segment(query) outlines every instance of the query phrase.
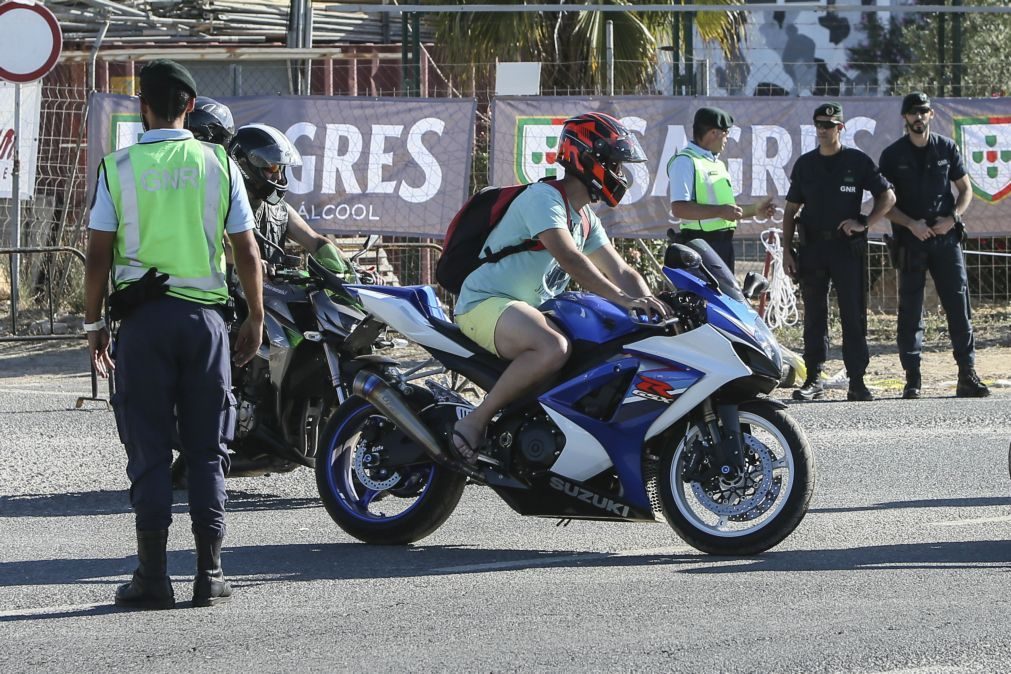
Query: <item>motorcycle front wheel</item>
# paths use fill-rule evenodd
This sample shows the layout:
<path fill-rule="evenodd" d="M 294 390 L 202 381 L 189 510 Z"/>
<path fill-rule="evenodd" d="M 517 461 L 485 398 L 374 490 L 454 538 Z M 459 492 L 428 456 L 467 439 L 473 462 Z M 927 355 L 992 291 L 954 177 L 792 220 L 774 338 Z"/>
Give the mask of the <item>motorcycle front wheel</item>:
<path fill-rule="evenodd" d="M 329 515 L 345 532 L 366 543 L 384 545 L 404 545 L 424 538 L 441 526 L 454 510 L 462 495 L 467 477 L 430 462 L 399 466 L 384 466 L 382 445 L 376 444 L 374 427 L 391 423 L 372 404 L 353 398 L 331 418 L 320 440 L 315 469 L 318 491 Z"/>
<path fill-rule="evenodd" d="M 706 553 L 720 555 L 754 555 L 774 547 L 793 532 L 805 515 L 814 490 L 815 472 L 811 449 L 801 429 L 784 411 L 767 402 L 755 401 L 741 406 L 739 415 L 744 444 L 746 469 L 743 474 L 728 480 L 721 476 L 711 477 L 701 482 L 685 481 L 684 470 L 692 461 L 691 452 L 696 450 L 702 431 L 697 425 L 692 425 L 676 447 L 661 458 L 657 487 L 665 517 L 670 525 L 685 542 Z"/>

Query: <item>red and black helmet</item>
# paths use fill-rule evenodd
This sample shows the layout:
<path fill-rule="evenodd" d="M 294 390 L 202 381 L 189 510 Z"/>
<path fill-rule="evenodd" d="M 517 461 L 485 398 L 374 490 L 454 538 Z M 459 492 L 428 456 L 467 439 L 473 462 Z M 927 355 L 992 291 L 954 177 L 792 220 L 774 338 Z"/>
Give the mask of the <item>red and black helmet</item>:
<path fill-rule="evenodd" d="M 623 172 L 621 166 L 623 162 L 640 163 L 648 160 L 635 136 L 614 117 L 601 113 L 585 113 L 565 121 L 560 137 L 559 149 L 556 161 L 581 180 L 587 186 L 592 201 L 602 200 L 612 207 L 616 206 L 622 199 L 632 182 L 631 176 Z"/>

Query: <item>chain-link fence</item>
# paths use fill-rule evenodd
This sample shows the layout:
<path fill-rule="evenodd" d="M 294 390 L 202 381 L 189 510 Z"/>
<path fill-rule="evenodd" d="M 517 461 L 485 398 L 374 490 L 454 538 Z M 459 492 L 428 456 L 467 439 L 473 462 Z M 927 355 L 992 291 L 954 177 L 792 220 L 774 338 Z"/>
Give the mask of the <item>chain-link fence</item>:
<path fill-rule="evenodd" d="M 22 239 L 11 241 L 11 200 L 0 200 L 0 241 L 21 246 L 66 245 L 83 248 L 89 198 L 86 188 L 86 117 L 88 91 L 134 94 L 137 74 L 145 61 L 158 56 L 174 58 L 189 66 L 202 93 L 212 97 L 268 95 L 467 97 L 478 101 L 471 185 L 474 190 L 489 184 L 490 103 L 493 96 L 497 61 L 461 64 L 436 61 L 437 48 L 422 45 L 418 62 L 405 65 L 402 45 L 384 46 L 354 46 L 316 50 L 193 47 L 154 50 L 118 49 L 93 55 L 88 52 L 66 52 L 58 67 L 44 79 L 38 169 L 33 199 L 22 203 Z M 879 27 L 857 35 L 855 27 L 873 13 L 849 17 L 849 31 L 830 54 L 796 39 L 811 21 L 838 38 L 846 31 L 838 21 L 774 15 L 752 17 L 752 28 L 765 32 L 763 47 L 748 50 L 746 40 L 732 57 L 698 41 L 692 53 L 672 60 L 673 50 L 661 48 L 651 83 L 634 87 L 588 85 L 556 76 L 570 63 L 553 63 L 555 76 L 541 80 L 540 95 L 716 95 L 845 97 L 852 95 L 890 95 L 918 87 L 934 95 L 988 96 L 1006 93 L 1008 76 L 974 50 L 952 46 L 953 19 L 941 26 L 937 16 L 922 25 L 923 43 L 944 47 L 932 60 L 914 52 L 889 60 L 888 36 L 898 30 L 887 13 L 880 13 Z M 83 297 L 80 273 L 58 256 L 21 258 L 22 301 L 31 304 L 51 280 L 64 309 L 79 311 Z M 386 256 L 392 275 L 402 283 L 431 283 L 436 253 L 429 245 L 437 240 L 389 240 Z M 1007 303 L 1011 297 L 1008 257 L 969 255 L 970 292 L 975 303 Z M 895 275 L 882 249 L 872 248 L 870 269 L 871 307 L 890 312 L 896 305 Z M 766 253 L 757 239 L 741 238 L 736 244 L 743 269 L 761 269 Z M 976 238 L 966 248 L 983 253 L 1007 251 L 1007 238 Z M 973 38 L 984 44 L 980 26 L 993 17 L 984 14 L 962 27 L 963 41 Z M 780 39 L 784 40 L 778 53 L 760 51 Z M 0 280 L 0 298 L 9 292 L 9 281 Z M 0 265 L 0 274 L 9 279 L 9 266 Z M 989 68 L 990 78 L 977 74 Z M 797 104 L 810 106 L 802 97 Z"/>

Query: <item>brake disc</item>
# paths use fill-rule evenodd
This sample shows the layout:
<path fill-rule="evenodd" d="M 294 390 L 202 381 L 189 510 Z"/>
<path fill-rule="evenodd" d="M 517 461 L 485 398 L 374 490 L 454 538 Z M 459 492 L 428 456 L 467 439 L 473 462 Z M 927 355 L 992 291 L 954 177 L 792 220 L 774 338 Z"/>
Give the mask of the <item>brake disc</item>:
<path fill-rule="evenodd" d="M 774 459 L 768 447 L 749 434 L 745 434 L 746 466 L 744 472 L 733 480 L 727 480 L 721 477 L 710 480 L 705 483 L 693 482 L 692 489 L 696 498 L 704 508 L 718 515 L 727 517 L 731 521 L 749 521 L 759 517 L 770 509 L 775 502 L 782 488 L 780 477 L 773 478 L 772 467 Z"/>
<path fill-rule="evenodd" d="M 357 478 L 366 488 L 376 491 L 385 491 L 397 484 L 401 478 L 400 473 L 395 471 L 387 477 L 380 479 L 373 477 L 372 473 L 378 473 L 383 469 L 366 465 L 366 456 L 371 457 L 374 453 L 373 449 L 364 441 L 360 441 L 355 447 L 353 459 L 353 467 Z"/>

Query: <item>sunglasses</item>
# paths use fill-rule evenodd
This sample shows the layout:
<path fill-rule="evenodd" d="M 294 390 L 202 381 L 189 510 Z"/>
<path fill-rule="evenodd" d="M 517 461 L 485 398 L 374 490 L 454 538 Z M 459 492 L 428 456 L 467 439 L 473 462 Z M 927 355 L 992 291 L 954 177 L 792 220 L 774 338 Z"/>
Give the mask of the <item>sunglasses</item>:
<path fill-rule="evenodd" d="M 814 123 L 817 128 L 827 130 L 835 128 L 841 125 L 834 121 L 823 121 L 819 120 L 814 122 Z"/>
<path fill-rule="evenodd" d="M 921 115 L 919 114 L 926 115 L 928 114 L 933 110 L 929 107 L 924 107 L 917 107 L 912 109 L 905 114 L 916 115 Z"/>

